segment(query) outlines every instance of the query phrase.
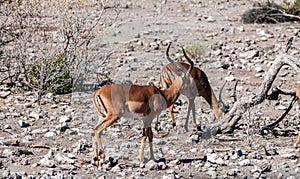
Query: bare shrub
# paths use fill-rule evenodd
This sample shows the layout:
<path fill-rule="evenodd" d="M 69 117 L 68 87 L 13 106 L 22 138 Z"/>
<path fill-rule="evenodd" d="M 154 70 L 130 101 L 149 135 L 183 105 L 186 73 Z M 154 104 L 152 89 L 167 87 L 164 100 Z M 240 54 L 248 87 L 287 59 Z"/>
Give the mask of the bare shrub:
<path fill-rule="evenodd" d="M 290 4 L 290 3 L 284 1 L 282 5 L 276 4 L 276 3 L 272 1 L 268 1 L 265 3 L 258 3 L 254 8 L 250 9 L 243 14 L 241 18 L 243 18 L 240 20 L 244 23 L 278 23 L 290 21 L 299 21 L 300 19 L 300 1 L 296 0 L 294 4 Z"/>
<path fill-rule="evenodd" d="M 105 1 L 76 1 L 67 0 L 63 1 L 57 0 L 52 1 L 48 0 L 38 1 L 34 0 L 26 1 L 20 1 L 0 1 L 0 56 L 1 60 L 0 69 L 2 73 L 0 77 L 0 82 L 9 86 L 16 86 L 20 89 L 31 90 L 37 91 L 39 97 L 46 92 L 63 93 L 74 91 L 73 84 L 78 75 L 83 75 L 74 72 L 84 61 L 86 62 L 88 58 L 88 50 L 91 40 L 95 37 L 95 33 L 100 32 L 105 28 L 111 25 L 120 12 L 115 10 L 115 18 L 105 17 L 103 15 L 108 8 L 116 9 L 116 5 L 106 5 Z M 103 55 L 103 61 L 106 56 Z M 82 10 L 85 7 L 86 11 Z"/>

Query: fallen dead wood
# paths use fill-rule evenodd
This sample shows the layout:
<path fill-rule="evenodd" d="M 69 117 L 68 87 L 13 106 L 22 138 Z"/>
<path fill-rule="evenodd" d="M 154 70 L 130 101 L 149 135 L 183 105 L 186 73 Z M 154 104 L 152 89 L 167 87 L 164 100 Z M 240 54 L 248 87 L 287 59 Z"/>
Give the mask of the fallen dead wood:
<path fill-rule="evenodd" d="M 21 147 L 23 146 L 31 148 L 39 148 L 50 149 L 51 147 L 47 145 L 43 144 L 34 144 L 26 142 L 25 143 L 18 141 L 20 140 L 14 139 L 6 139 L 1 141 L 0 140 L 0 144 L 6 146 L 14 146 Z"/>
<path fill-rule="evenodd" d="M 208 138 L 218 133 L 228 133 L 233 131 L 245 112 L 251 108 L 263 102 L 270 97 L 268 94 L 277 75 L 283 66 L 287 65 L 291 67 L 298 73 L 300 72 L 300 60 L 286 53 L 290 47 L 291 43 L 288 43 L 287 50 L 281 54 L 276 57 L 272 65 L 267 72 L 259 88 L 259 92 L 255 95 L 246 96 L 242 97 L 235 102 L 230 110 L 224 117 L 224 118 L 215 123 L 208 125 L 205 130 L 202 138 Z"/>
<path fill-rule="evenodd" d="M 6 140 L 1 140 L 0 143 L 1 144 L 5 146 L 20 146 L 20 141 L 16 139 L 4 139 Z"/>
<path fill-rule="evenodd" d="M 241 21 L 244 23 L 279 23 L 293 21 L 299 21 L 300 19 L 300 14 L 299 7 L 295 6 L 288 7 L 288 6 L 279 5 L 273 2 L 273 1 L 269 1 L 261 4 L 257 4 L 257 6 L 250 9 L 244 13 L 241 17 Z"/>
<path fill-rule="evenodd" d="M 49 146 L 42 144 L 33 144 L 28 147 L 35 148 L 39 148 L 50 149 L 50 146 Z"/>
<path fill-rule="evenodd" d="M 268 125 L 263 127 L 260 129 L 261 133 L 265 133 L 262 131 L 267 130 L 271 130 L 280 123 L 289 112 L 292 108 L 294 104 L 298 99 L 296 96 L 294 96 L 289 106 L 286 111 L 285 111 L 281 117 L 280 117 L 274 122 Z"/>

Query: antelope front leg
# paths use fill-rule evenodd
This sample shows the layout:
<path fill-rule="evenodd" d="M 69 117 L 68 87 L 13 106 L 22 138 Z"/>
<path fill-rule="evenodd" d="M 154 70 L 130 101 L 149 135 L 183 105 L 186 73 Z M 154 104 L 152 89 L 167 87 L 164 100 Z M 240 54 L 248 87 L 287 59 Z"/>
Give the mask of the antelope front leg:
<path fill-rule="evenodd" d="M 95 138 L 95 133 L 92 133 L 92 140 L 93 154 L 94 165 L 98 168 L 99 167 L 98 154 L 98 145 Z"/>
<path fill-rule="evenodd" d="M 159 132 L 159 115 L 157 115 L 155 126 L 155 130 L 156 130 L 158 134 Z"/>
<path fill-rule="evenodd" d="M 104 151 L 102 146 L 100 137 L 98 133 L 94 131 L 93 135 L 92 133 L 92 139 L 93 151 L 93 155 L 94 165 L 98 168 L 99 166 L 99 162 L 98 157 L 100 154 L 100 162 L 104 162 L 105 158 L 105 156 Z"/>
<path fill-rule="evenodd" d="M 147 128 L 147 135 L 149 139 L 150 154 L 150 160 L 155 160 L 153 152 L 153 133 L 151 127 Z"/>
<path fill-rule="evenodd" d="M 195 106 L 194 99 L 189 99 L 189 103 L 188 107 L 187 116 L 184 128 L 185 128 L 186 132 L 188 132 L 188 122 L 190 115 L 191 110 L 192 112 L 193 122 L 193 126 L 196 127 L 197 127 L 195 116 Z"/>
<path fill-rule="evenodd" d="M 195 112 L 195 106 L 194 99 L 191 99 L 189 103 L 191 104 L 191 108 L 193 120 L 193 126 L 196 127 L 197 127 L 196 119 Z"/>
<path fill-rule="evenodd" d="M 145 144 L 147 137 L 148 131 L 147 133 L 147 128 L 143 128 L 143 134 L 141 143 L 141 147 L 139 157 L 140 162 L 143 163 L 144 163 L 144 152 Z"/>

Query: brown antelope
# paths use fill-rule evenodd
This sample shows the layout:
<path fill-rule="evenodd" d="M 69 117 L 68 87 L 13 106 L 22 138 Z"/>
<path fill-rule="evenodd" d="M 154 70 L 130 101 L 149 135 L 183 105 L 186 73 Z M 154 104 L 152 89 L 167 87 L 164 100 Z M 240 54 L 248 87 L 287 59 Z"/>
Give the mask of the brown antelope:
<path fill-rule="evenodd" d="M 94 96 L 94 102 L 98 111 L 99 117 L 105 115 L 104 119 L 94 127 L 93 134 L 93 158 L 96 166 L 99 167 L 98 155 L 99 153 L 101 161 L 105 159 L 105 156 L 101 140 L 101 134 L 104 129 L 112 124 L 122 117 L 128 117 L 132 116 L 141 118 L 144 126 L 143 130 L 140 153 L 139 154 L 139 160 L 143 163 L 144 148 L 147 137 L 149 138 L 150 154 L 150 159 L 154 159 L 152 142 L 153 138 L 153 133 L 151 128 L 151 124 L 155 116 L 157 116 L 165 109 L 173 105 L 173 104 L 177 99 L 182 91 L 188 91 L 190 81 L 189 80 L 189 75 L 193 66 L 193 62 L 189 61 L 191 67 L 187 70 L 181 69 L 169 56 L 169 50 L 171 43 L 168 46 L 166 53 L 166 57 L 168 61 L 175 64 L 173 68 L 176 68 L 177 75 L 172 84 L 167 89 L 163 90 L 151 85 L 149 86 L 144 86 L 121 84 L 115 84 L 107 85 L 95 91 Z"/>
<path fill-rule="evenodd" d="M 296 92 L 296 98 L 297 96 L 299 101 L 300 99 L 300 85 L 298 85 Z M 300 142 L 300 132 L 299 130 L 298 135 L 296 141 L 294 144 L 295 148 Z"/>
<path fill-rule="evenodd" d="M 220 101 L 218 101 L 211 87 L 206 74 L 200 69 L 194 66 L 191 71 L 190 75 L 192 79 L 190 85 L 190 91 L 183 91 L 182 94 L 188 98 L 189 103 L 186 121 L 184 127 L 187 132 L 188 130 L 188 121 L 191 109 L 192 111 L 193 121 L 193 125 L 197 127 L 195 116 L 195 105 L 194 101 L 196 96 L 202 96 L 207 102 L 213 110 L 215 118 L 222 118 L 227 111 L 229 107 L 222 102 L 221 97 L 221 89 L 220 94 Z M 170 87 L 174 82 L 176 78 L 177 74 L 177 69 L 173 62 L 163 67 L 161 73 L 160 78 L 160 82 L 162 86 L 162 89 L 166 89 Z M 174 103 L 168 108 L 171 118 L 173 127 L 176 131 L 176 123 L 174 117 L 173 111 Z M 185 71 L 191 67 L 188 63 L 179 62 L 180 66 L 182 66 Z M 190 60 L 188 56 L 184 50 L 183 53 L 185 57 L 189 62 Z M 156 123 L 156 130 L 158 125 L 158 120 Z"/>

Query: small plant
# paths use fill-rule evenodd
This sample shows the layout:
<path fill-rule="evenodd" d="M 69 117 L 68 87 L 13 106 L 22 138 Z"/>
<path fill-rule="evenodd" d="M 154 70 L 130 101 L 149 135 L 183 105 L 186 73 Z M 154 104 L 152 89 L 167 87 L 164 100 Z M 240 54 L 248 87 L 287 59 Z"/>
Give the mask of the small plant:
<path fill-rule="evenodd" d="M 193 45 L 186 46 L 185 50 L 187 54 L 189 54 L 196 58 L 198 58 L 204 55 L 205 53 L 205 49 L 203 45 L 199 42 L 195 43 L 191 44 Z M 182 54 L 182 50 L 179 48 L 177 52 L 181 54 Z"/>
<path fill-rule="evenodd" d="M 56 57 L 50 58 L 39 61 L 31 66 L 31 67 L 27 76 L 31 87 L 36 88 L 42 91 L 43 92 L 41 93 L 48 92 L 59 94 L 63 94 L 72 92 L 72 78 L 70 66 L 68 59 L 63 55 L 59 55 Z"/>
<path fill-rule="evenodd" d="M 294 9 L 300 10 L 300 0 L 296 0 L 292 3 L 288 1 L 283 1 L 284 6 L 289 9 L 293 8 Z"/>

